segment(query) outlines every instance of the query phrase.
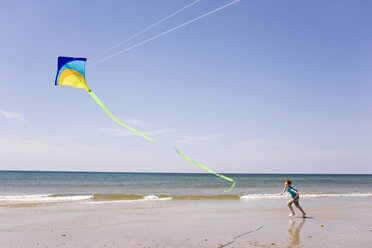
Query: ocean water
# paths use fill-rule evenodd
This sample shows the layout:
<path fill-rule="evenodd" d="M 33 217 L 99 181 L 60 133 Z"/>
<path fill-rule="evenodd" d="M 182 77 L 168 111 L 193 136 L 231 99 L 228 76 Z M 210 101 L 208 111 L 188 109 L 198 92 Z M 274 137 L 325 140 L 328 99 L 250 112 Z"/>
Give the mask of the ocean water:
<path fill-rule="evenodd" d="M 236 181 L 236 187 L 228 193 L 223 192 L 230 187 L 230 182 L 210 174 L 162 173 L 120 173 L 98 172 L 64 172 L 18 171 L 0 171 L 0 205 L 32 203 L 73 202 L 81 204 L 85 204 L 116 202 L 137 202 L 183 200 L 227 200 L 250 201 L 263 201 L 267 199 L 279 199 L 287 197 L 279 194 L 283 189 L 283 181 L 287 178 L 292 179 L 292 186 L 300 192 L 302 198 L 327 198 L 331 199 L 344 198 L 355 198 L 372 199 L 372 175 L 341 175 L 319 174 L 223 174 L 232 178 Z"/>

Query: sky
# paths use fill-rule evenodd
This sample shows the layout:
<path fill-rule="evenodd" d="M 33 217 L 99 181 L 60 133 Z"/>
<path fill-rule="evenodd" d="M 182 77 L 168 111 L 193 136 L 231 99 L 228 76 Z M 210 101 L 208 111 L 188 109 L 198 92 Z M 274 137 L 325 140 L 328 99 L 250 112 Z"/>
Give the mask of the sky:
<path fill-rule="evenodd" d="M 174 150 L 175 146 L 186 155 L 220 173 L 372 173 L 372 46 L 371 17 L 372 2 L 361 0 L 317 0 L 311 1 L 243 0 L 137 47 L 100 62 L 101 59 L 121 51 L 233 1 L 229 0 L 200 0 L 190 7 L 102 56 L 102 52 L 193 2 L 195 0 L 77 1 L 19 1 L 3 1 L 0 11 L 0 170 L 105 171 L 130 172 L 173 172 L 204 173 L 202 169 L 183 159 Z M 85 57 L 87 61 L 86 77 L 88 85 L 118 119 L 158 141 L 152 142 L 130 132 L 113 121 L 84 90 L 71 87 L 54 85 L 58 56 Z"/>

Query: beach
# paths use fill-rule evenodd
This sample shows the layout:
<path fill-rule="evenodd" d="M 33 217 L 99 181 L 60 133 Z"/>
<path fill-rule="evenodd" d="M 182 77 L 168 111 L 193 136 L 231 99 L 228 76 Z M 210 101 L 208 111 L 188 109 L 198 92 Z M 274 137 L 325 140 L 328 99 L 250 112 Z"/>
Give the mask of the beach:
<path fill-rule="evenodd" d="M 139 247 L 143 248 L 170 247 L 300 247 L 372 247 L 372 195 L 369 191 L 369 177 L 366 180 L 334 177 L 332 182 L 340 180 L 348 181 L 349 192 L 342 194 L 335 189 L 331 192 L 304 192 L 299 201 L 308 215 L 304 220 L 296 208 L 296 216 L 288 217 L 289 211 L 286 205 L 289 195 L 280 196 L 281 188 L 278 184 L 277 193 L 267 193 L 259 192 L 259 187 L 254 187 L 255 193 L 237 196 L 232 192 L 224 194 L 221 187 L 198 187 L 189 190 L 195 194 L 189 195 L 187 187 L 176 193 L 169 189 L 170 194 L 142 195 L 133 194 L 145 186 L 130 187 L 126 185 L 129 194 L 106 194 L 117 190 L 112 185 L 99 194 L 83 194 L 82 181 L 73 191 L 70 186 L 75 182 L 73 178 L 77 174 L 57 174 L 59 181 L 54 180 L 54 185 L 59 185 L 59 191 L 52 187 L 39 187 L 42 183 L 53 184 L 49 181 L 50 174 L 4 174 L 8 178 L 7 184 L 2 180 L 3 187 L 14 192 L 4 192 L 0 198 L 0 247 Z M 352 190 L 351 181 L 362 182 L 366 191 L 357 193 Z M 254 185 L 269 184 L 274 177 L 267 181 L 267 176 L 255 176 Z M 10 187 L 12 175 L 22 186 Z M 305 191 L 311 191 L 299 177 L 291 176 L 298 179 Z M 36 184 L 31 178 L 41 180 L 36 188 L 31 187 L 29 183 Z M 164 185 L 154 190 L 163 193 L 168 186 Z M 149 185 L 149 178 L 154 175 L 141 175 Z M 234 190 L 249 192 L 248 188 L 241 187 Z M 168 180 L 179 180 L 173 176 L 167 175 Z M 48 190 L 50 194 L 43 194 L 41 189 Z M 332 189 L 332 183 L 327 179 L 328 186 Z M 96 174 L 91 182 L 99 180 Z M 204 179 L 204 175 L 191 177 Z M 199 185 L 194 179 L 191 185 Z M 146 192 L 152 192 L 147 184 Z"/>
<path fill-rule="evenodd" d="M 318 203 L 304 201 L 302 205 L 307 211 L 309 218 L 289 217 L 285 202 L 275 203 L 271 202 L 261 203 L 259 209 L 255 203 L 219 200 L 203 201 L 186 201 L 164 201 L 160 202 L 105 204 L 77 205 L 72 204 L 7 207 L 0 209 L 1 220 L 0 241 L 0 247 L 155 247 L 291 247 L 371 247 L 372 243 L 372 206 L 371 201 L 348 201 L 329 204 L 325 201 Z"/>

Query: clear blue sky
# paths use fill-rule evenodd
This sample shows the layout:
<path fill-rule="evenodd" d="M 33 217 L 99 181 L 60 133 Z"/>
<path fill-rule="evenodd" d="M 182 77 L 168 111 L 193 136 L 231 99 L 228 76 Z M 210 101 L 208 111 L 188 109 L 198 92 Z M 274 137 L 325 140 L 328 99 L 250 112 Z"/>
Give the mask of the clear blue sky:
<path fill-rule="evenodd" d="M 278 1 L 244 0 L 134 49 L 95 65 L 88 66 L 98 54 L 188 4 L 193 0 L 79 1 L 5 1 L 0 10 L 0 170 L 138 171 L 149 172 L 205 172 L 198 167 L 179 157 L 173 150 L 172 144 L 197 161 L 219 172 L 267 173 L 372 173 L 372 14 L 372 2 L 353 0 Z M 88 57 L 86 76 L 88 84 L 118 119 L 160 141 L 150 142 L 128 132 L 108 117 L 85 91 L 67 86 L 54 86 L 58 56 Z M 202 0 L 190 8 L 125 44 L 112 52 L 119 51 L 230 2 L 226 0 Z"/>

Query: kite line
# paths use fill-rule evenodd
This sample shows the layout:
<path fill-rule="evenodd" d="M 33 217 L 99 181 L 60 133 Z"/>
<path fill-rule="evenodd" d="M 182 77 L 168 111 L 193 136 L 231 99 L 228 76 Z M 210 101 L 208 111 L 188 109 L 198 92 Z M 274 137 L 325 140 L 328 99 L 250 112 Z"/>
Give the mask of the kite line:
<path fill-rule="evenodd" d="M 154 142 L 155 140 L 127 125 L 118 120 L 115 116 L 113 116 L 103 103 L 88 86 L 86 82 L 85 75 L 86 62 L 87 58 L 62 57 L 58 57 L 58 68 L 55 85 L 68 85 L 73 87 L 85 89 L 91 96 L 110 117 L 119 124 L 146 139 Z M 121 54 L 144 44 L 189 24 L 234 4 L 241 0 L 236 0 L 217 8 L 202 15 L 168 30 L 127 48 L 119 51 L 113 54 L 95 62 L 89 65 L 91 66 L 99 63 Z M 100 56 L 108 52 L 130 40 L 155 26 L 195 4 L 201 0 L 197 0 L 153 24 L 125 40 L 108 49 L 99 55 Z M 224 192 L 228 192 L 232 190 L 236 184 L 234 180 L 230 178 L 215 172 L 209 168 L 193 160 L 175 148 L 174 148 L 177 153 L 184 158 L 189 161 L 223 179 L 232 182 L 231 186 L 228 190 L 224 190 Z"/>
<path fill-rule="evenodd" d="M 111 58 L 129 51 L 144 44 L 160 37 L 178 29 L 182 27 L 192 23 L 207 16 L 219 11 L 236 3 L 240 1 L 241 0 L 236 0 L 231 2 L 213 10 L 193 19 L 170 29 L 152 37 L 145 40 L 127 48 L 119 51 L 113 54 L 103 58 L 97 61 L 87 65 L 87 68 L 107 60 Z"/>
<path fill-rule="evenodd" d="M 185 10 L 200 1 L 201 0 L 197 0 L 193 2 L 176 11 L 164 18 L 151 25 L 144 29 L 131 36 L 124 40 L 116 44 L 110 48 L 95 56 L 91 59 L 93 60 L 98 57 L 99 57 L 124 44 L 129 41 L 150 29 L 158 25 L 172 17 Z"/>

